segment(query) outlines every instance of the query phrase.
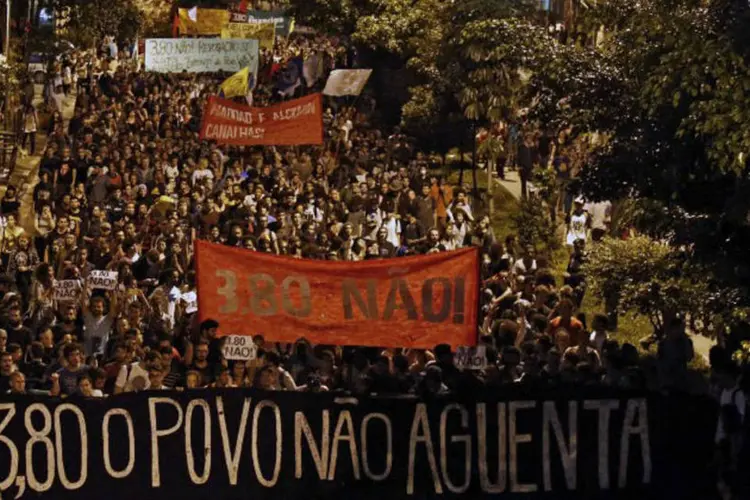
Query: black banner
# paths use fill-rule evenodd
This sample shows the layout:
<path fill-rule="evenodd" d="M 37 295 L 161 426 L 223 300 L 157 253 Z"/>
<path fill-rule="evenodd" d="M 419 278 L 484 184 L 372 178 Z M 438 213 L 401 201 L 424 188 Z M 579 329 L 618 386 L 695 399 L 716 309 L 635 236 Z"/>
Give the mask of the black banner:
<path fill-rule="evenodd" d="M 160 392 L 121 395 L 104 400 L 59 400 L 4 396 L 0 403 L 0 491 L 3 498 L 108 499 L 229 499 L 238 498 L 303 499 L 341 498 L 374 499 L 460 497 L 628 499 L 635 498 L 705 499 L 713 481 L 708 471 L 717 407 L 704 398 L 628 393 L 598 388 L 537 390 L 513 386 L 498 396 L 483 395 L 470 401 L 443 399 L 426 402 L 412 398 L 348 398 L 335 395 L 247 390 Z"/>

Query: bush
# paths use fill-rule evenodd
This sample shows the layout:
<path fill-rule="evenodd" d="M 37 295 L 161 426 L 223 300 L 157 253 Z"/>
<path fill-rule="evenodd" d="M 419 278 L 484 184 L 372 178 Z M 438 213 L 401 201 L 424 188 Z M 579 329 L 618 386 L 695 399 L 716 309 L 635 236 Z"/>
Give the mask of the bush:
<path fill-rule="evenodd" d="M 637 313 L 648 318 L 656 335 L 661 335 L 671 319 L 680 316 L 688 321 L 694 333 L 714 336 L 719 325 L 724 325 L 739 305 L 741 299 L 735 290 L 718 286 L 710 272 L 692 262 L 689 253 L 644 236 L 638 236 L 625 240 L 607 238 L 593 247 L 584 267 L 589 288 L 595 296 L 608 303 L 615 304 L 618 314 Z"/>
<path fill-rule="evenodd" d="M 531 246 L 538 250 L 540 250 L 550 253 L 558 248 L 561 243 L 557 233 L 557 229 L 554 223 L 549 219 L 547 208 L 536 199 L 531 198 L 521 201 L 519 211 L 513 215 L 513 221 L 519 242 L 524 247 Z"/>

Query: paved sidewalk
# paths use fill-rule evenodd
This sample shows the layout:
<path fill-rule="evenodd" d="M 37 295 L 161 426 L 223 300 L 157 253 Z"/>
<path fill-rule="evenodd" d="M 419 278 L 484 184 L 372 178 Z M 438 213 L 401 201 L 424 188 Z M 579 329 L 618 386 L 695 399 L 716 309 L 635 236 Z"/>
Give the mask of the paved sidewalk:
<path fill-rule="evenodd" d="M 517 200 L 521 200 L 521 181 L 517 170 L 512 170 L 506 169 L 505 174 L 505 179 L 501 179 L 498 177 L 494 177 L 497 184 L 501 185 L 506 190 Z M 528 190 L 532 185 L 527 186 Z"/>
<path fill-rule="evenodd" d="M 42 155 L 46 146 L 47 138 L 46 131 L 40 130 L 37 136 L 36 155 L 28 155 L 19 148 L 19 152 L 15 168 L 8 183 L 18 188 L 18 195 L 21 202 L 20 215 L 20 223 L 28 234 L 34 234 L 34 223 L 33 190 L 39 180 L 38 173 Z M 76 98 L 75 94 L 71 94 L 66 98 L 63 111 L 63 116 L 66 125 L 73 115 Z M 38 110 L 42 102 L 42 85 L 35 85 L 36 93 L 34 103 Z M 0 198 L 4 196 L 7 186 L 2 185 L 0 189 Z"/>
<path fill-rule="evenodd" d="M 506 169 L 505 175 L 505 179 L 500 179 L 495 176 L 495 182 L 505 188 L 517 200 L 521 200 L 521 185 L 517 170 L 510 171 Z M 704 358 L 707 364 L 709 360 L 709 353 L 711 348 L 716 345 L 716 341 L 700 335 L 689 334 L 694 346 L 694 352 Z M 563 237 L 564 235 L 564 228 L 563 230 Z"/>

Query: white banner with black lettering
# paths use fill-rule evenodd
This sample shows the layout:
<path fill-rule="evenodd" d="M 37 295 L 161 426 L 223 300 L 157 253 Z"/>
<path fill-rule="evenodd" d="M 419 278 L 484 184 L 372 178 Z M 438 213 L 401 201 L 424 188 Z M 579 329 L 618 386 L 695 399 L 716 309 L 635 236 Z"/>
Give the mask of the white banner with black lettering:
<path fill-rule="evenodd" d="M 252 73 L 257 76 L 258 64 L 259 44 L 258 40 L 240 39 L 178 38 L 180 39 L 147 39 L 145 45 L 145 70 L 162 73 L 172 73 L 189 72 L 193 73 L 210 72 L 236 72 L 246 67 L 250 67 Z"/>

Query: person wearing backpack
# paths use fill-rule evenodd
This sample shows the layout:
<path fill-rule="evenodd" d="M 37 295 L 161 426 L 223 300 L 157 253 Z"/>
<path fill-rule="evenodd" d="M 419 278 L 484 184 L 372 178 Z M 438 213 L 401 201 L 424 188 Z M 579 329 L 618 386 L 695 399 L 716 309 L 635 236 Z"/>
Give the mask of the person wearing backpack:
<path fill-rule="evenodd" d="M 746 417 L 748 404 L 747 392 L 742 389 L 741 382 L 748 377 L 740 377 L 740 368 L 729 360 L 719 369 L 715 370 L 717 382 L 721 388 L 719 395 L 719 417 L 716 430 L 715 441 L 717 448 L 717 457 L 719 472 L 719 488 L 724 498 L 740 498 L 735 496 L 741 484 L 742 474 L 738 467 L 740 456 L 744 454 L 743 450 L 746 432 Z"/>

